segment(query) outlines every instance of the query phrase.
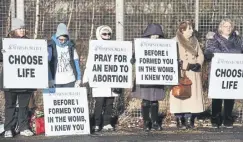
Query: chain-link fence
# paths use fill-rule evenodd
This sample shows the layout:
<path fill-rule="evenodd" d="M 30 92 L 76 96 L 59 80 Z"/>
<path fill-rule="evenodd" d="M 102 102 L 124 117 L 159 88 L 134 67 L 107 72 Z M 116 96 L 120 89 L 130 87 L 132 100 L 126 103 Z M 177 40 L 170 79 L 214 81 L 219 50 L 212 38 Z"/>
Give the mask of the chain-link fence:
<path fill-rule="evenodd" d="M 24 0 L 24 17 L 27 29 L 31 38 L 37 35 L 37 38 L 42 38 L 49 39 L 55 33 L 57 25 L 62 22 L 68 25 L 71 38 L 75 40 L 79 54 L 81 59 L 82 71 L 85 64 L 88 52 L 88 43 L 89 39 L 95 39 L 95 31 L 98 26 L 103 25 L 109 25 L 113 30 L 113 37 L 115 40 L 116 12 L 116 5 L 115 0 L 48 0 Z M 185 19 L 195 19 L 196 11 L 196 0 L 125 0 L 124 26 L 125 40 L 133 40 L 133 39 L 141 36 L 146 26 L 150 23 L 157 23 L 161 24 L 165 32 L 166 38 L 174 38 L 178 24 Z M 218 24 L 222 18 L 230 18 L 235 22 L 237 30 L 241 33 L 243 32 L 241 25 L 243 24 L 243 17 L 241 14 L 243 10 L 243 0 L 198 0 L 199 4 L 198 31 L 203 46 L 205 36 L 208 31 L 216 31 Z M 115 105 L 116 107 L 116 114 L 121 114 L 121 122 L 126 122 L 131 119 L 132 116 L 140 117 L 140 100 L 133 99 L 129 98 L 130 90 L 126 90 L 125 95 L 118 98 Z M 5 37 L 10 27 L 10 16 L 11 11 L 10 6 L 11 0 L 0 0 L 0 33 L 1 37 Z M 169 108 L 168 96 L 164 101 L 160 102 L 160 110 L 166 112 Z M 241 117 L 241 105 L 239 102 L 236 106 Z M 2 109 L 3 104 L 2 101 L 0 105 Z M 207 92 L 205 90 L 205 99 L 206 97 Z M 205 104 L 210 104 L 208 100 Z M 93 107 L 93 101 L 90 101 Z M 204 88 L 208 88 L 206 84 Z M 139 122 L 137 119 L 133 121 Z M 40 101 L 43 99 L 36 99 Z M 43 102 L 39 102 L 40 105 Z M 207 81 L 206 78 L 203 80 Z"/>

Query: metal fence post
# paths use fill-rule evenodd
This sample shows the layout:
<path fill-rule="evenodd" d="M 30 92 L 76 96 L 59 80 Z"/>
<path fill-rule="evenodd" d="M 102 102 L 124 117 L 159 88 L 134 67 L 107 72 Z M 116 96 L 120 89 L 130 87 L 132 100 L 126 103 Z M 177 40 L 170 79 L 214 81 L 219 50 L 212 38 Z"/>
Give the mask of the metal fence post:
<path fill-rule="evenodd" d="M 199 0 L 195 0 L 195 30 L 199 31 L 198 30 L 199 24 Z"/>
<path fill-rule="evenodd" d="M 124 38 L 124 0 L 116 0 L 116 40 L 122 40 L 123 42 Z"/>
<path fill-rule="evenodd" d="M 11 0 L 11 5 L 10 3 L 11 11 L 11 19 L 13 18 L 17 18 L 23 20 L 24 22 L 24 0 Z"/>
<path fill-rule="evenodd" d="M 24 18 L 24 0 L 18 0 L 14 1 L 16 2 L 16 18 L 20 19 L 24 21 L 25 21 Z"/>

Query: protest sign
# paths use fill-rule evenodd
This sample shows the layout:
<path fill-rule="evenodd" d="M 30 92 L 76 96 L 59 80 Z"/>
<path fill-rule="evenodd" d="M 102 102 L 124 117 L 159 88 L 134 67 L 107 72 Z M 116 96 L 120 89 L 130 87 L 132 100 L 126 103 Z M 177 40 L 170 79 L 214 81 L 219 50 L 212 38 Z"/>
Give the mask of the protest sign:
<path fill-rule="evenodd" d="M 111 88 L 107 88 L 101 87 L 99 88 L 92 88 L 92 97 L 117 97 L 118 95 L 119 94 L 112 93 Z"/>
<path fill-rule="evenodd" d="M 3 72 L 4 77 L 3 75 L 4 80 L 3 85 L 4 88 L 48 88 L 48 61 L 47 44 L 46 40 L 26 39 L 3 38 L 3 67 L 4 65 Z"/>
<path fill-rule="evenodd" d="M 125 88 L 130 88 L 132 84 L 132 66 L 130 62 L 130 60 L 132 57 L 132 42 L 128 41 L 113 41 L 95 40 L 91 40 L 89 46 L 88 68 L 90 72 L 89 79 L 90 77 L 89 82 L 91 87 L 104 87 Z"/>
<path fill-rule="evenodd" d="M 45 127 L 45 135 L 48 136 L 72 135 L 85 134 L 90 134 L 89 112 L 86 88 L 56 88 L 54 93 L 50 92 L 47 88 L 43 92 L 44 107 Z"/>
<path fill-rule="evenodd" d="M 211 67 L 209 83 L 209 95 L 208 93 L 209 98 L 220 99 L 243 99 L 243 55 L 241 54 L 218 53 L 214 53 L 214 56 L 211 63 Z"/>
<path fill-rule="evenodd" d="M 138 84 L 155 85 L 177 85 L 178 83 L 178 61 L 177 52 L 176 41 L 172 39 L 135 39 L 135 46 L 136 68 L 136 83 Z"/>

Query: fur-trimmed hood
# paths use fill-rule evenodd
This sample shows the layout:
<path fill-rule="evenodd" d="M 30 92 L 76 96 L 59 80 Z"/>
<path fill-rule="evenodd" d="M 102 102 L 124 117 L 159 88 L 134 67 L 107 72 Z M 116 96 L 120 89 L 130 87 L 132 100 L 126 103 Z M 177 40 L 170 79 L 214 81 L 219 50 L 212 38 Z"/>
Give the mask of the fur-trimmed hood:
<path fill-rule="evenodd" d="M 102 32 L 105 30 L 108 30 L 112 35 L 112 30 L 109 26 L 105 25 L 101 25 L 103 26 L 99 26 L 96 30 L 96 36 L 97 40 L 103 40 L 101 37 Z"/>

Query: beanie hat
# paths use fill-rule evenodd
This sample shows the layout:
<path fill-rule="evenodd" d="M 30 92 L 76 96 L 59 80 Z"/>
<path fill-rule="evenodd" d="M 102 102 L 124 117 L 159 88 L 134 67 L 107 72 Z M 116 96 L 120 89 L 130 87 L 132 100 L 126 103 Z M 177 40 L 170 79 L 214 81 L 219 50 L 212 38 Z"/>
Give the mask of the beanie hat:
<path fill-rule="evenodd" d="M 17 29 L 24 28 L 25 26 L 24 21 L 20 19 L 16 18 L 13 18 L 11 22 L 11 31 L 13 31 Z"/>
<path fill-rule="evenodd" d="M 69 39 L 69 33 L 67 27 L 64 23 L 60 23 L 57 28 L 56 35 L 57 39 L 59 36 L 67 35 Z"/>

